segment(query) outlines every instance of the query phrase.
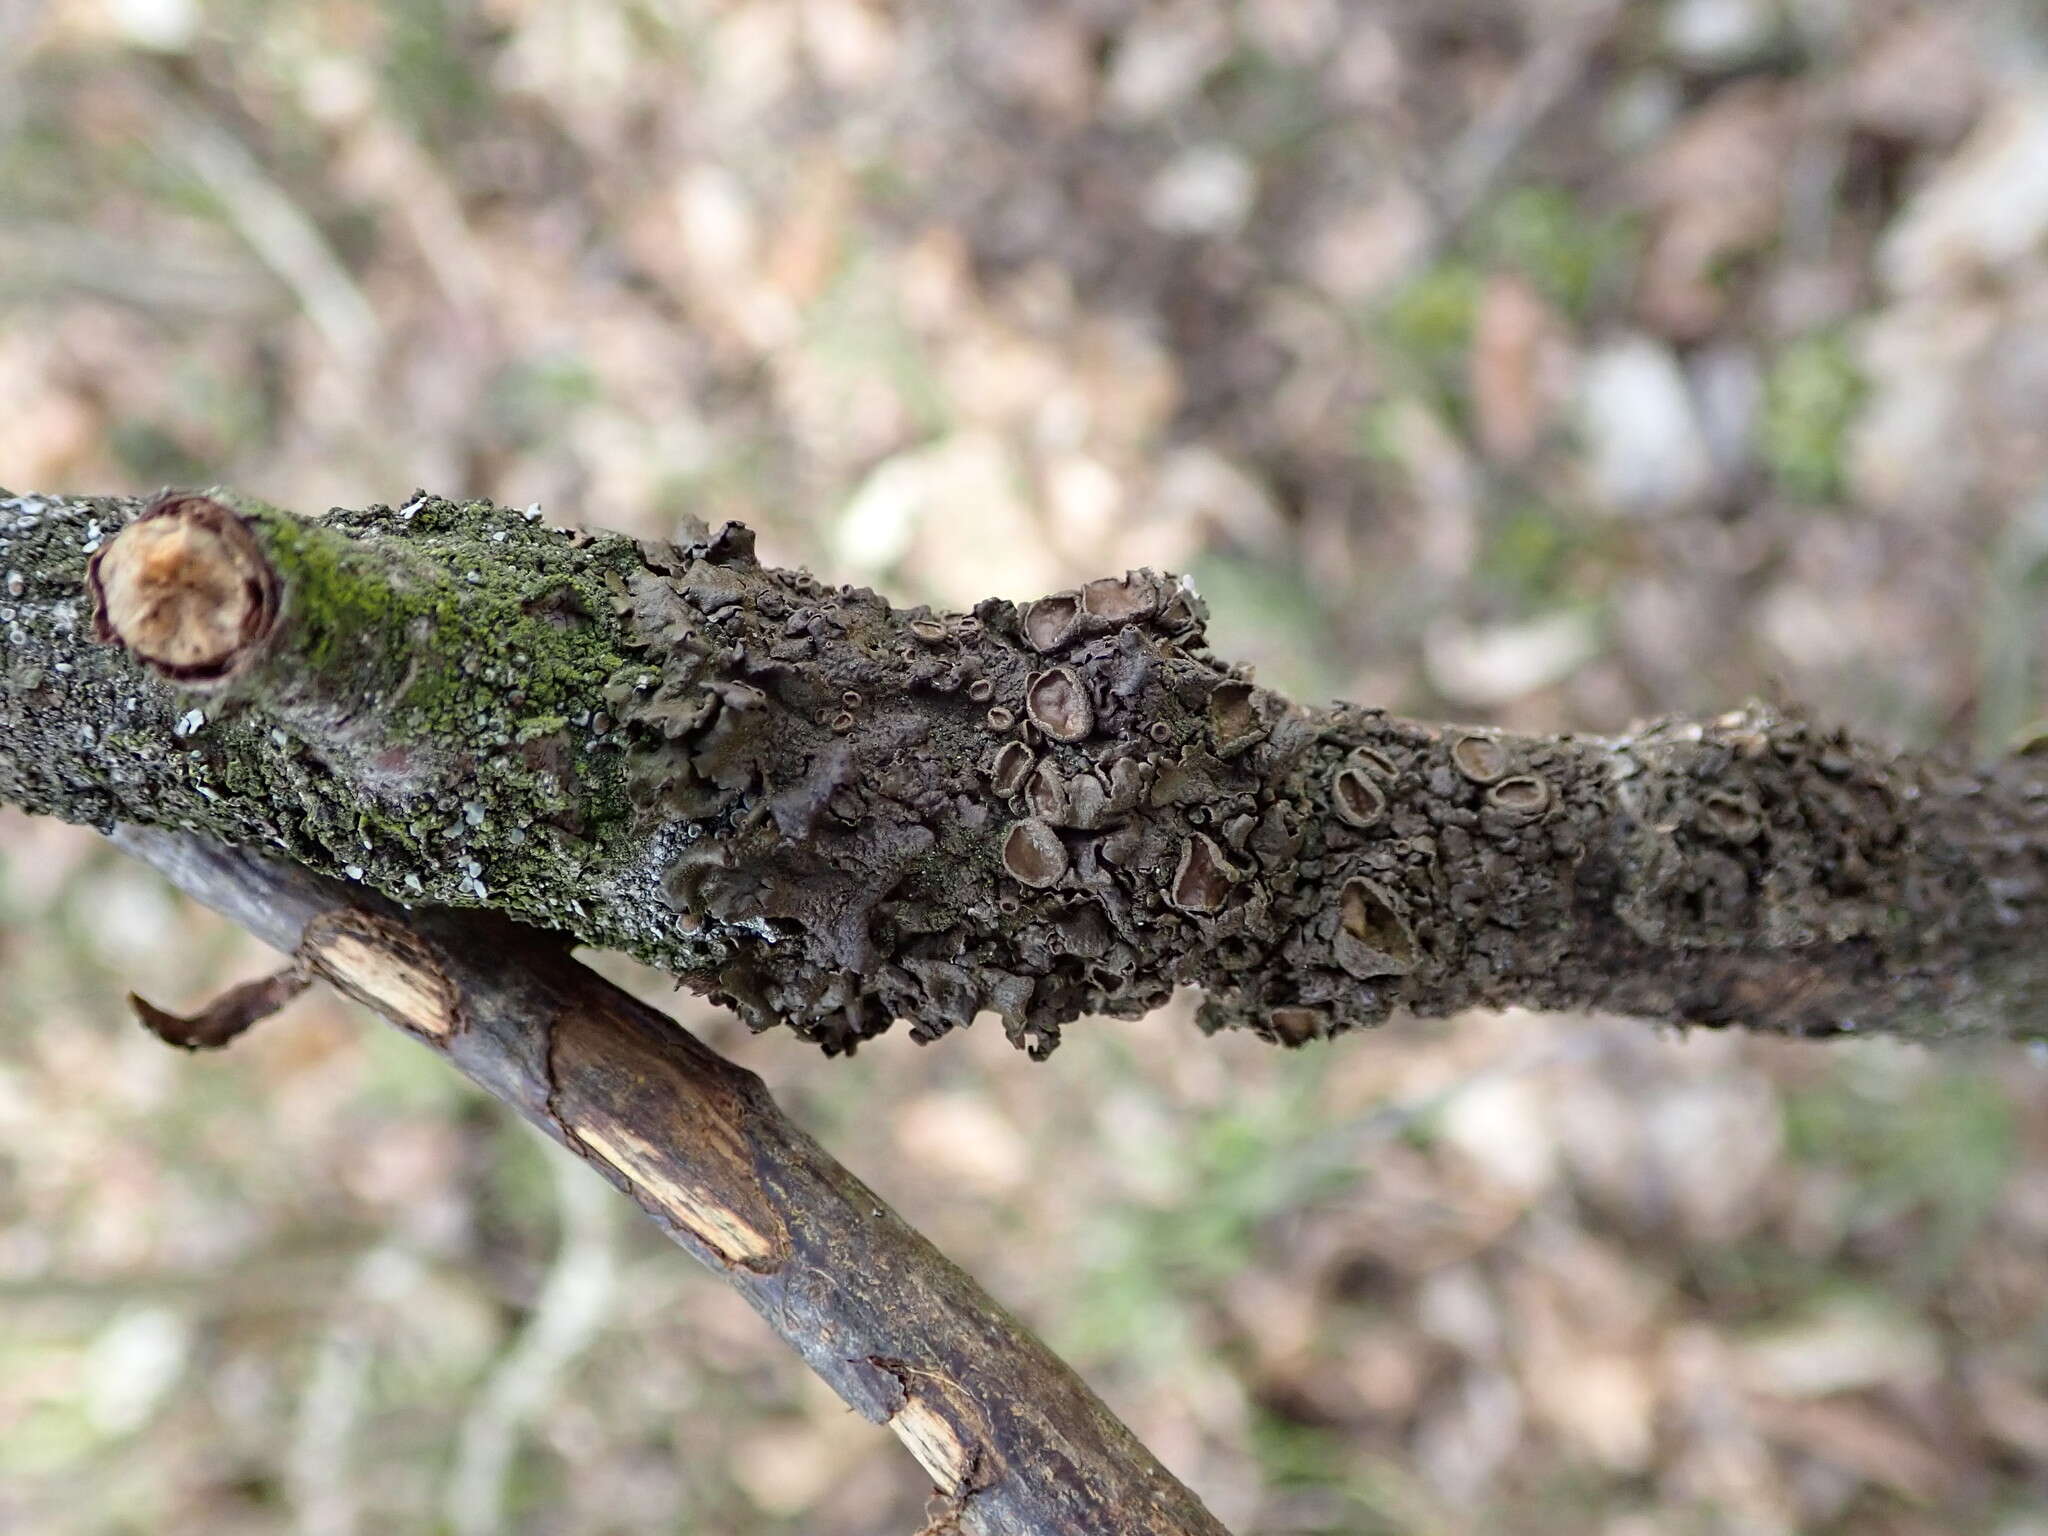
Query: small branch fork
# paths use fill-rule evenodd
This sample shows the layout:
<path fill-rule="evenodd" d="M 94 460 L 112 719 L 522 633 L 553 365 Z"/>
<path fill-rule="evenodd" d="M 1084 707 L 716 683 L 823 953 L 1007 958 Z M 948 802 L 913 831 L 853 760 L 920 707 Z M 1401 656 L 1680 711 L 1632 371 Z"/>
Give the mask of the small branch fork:
<path fill-rule="evenodd" d="M 770 1325 L 855 1411 L 890 1428 L 930 1474 L 936 1489 L 928 1529 L 981 1536 L 1227 1536 L 1227 1532 L 1061 1360 L 781 1112 L 758 1079 L 571 958 L 562 940 L 485 913 L 400 908 L 362 889 L 186 834 L 123 825 L 111 838 L 195 897 L 296 958 L 280 974 L 236 988 L 189 1020 L 136 1001 L 144 1025 L 181 1048 L 218 1047 L 322 978 L 445 1058 L 456 1069 L 598 1169 L 683 1247 L 747 1298 Z"/>

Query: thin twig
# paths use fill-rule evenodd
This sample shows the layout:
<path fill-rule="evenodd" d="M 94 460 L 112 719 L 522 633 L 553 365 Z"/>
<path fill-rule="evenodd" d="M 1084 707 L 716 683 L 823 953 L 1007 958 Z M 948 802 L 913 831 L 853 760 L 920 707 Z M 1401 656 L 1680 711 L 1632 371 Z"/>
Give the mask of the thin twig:
<path fill-rule="evenodd" d="M 122 826 L 112 838 L 204 901 L 375 1010 L 593 1165 L 743 1297 L 853 1409 L 893 1430 L 926 1470 L 962 1533 L 993 1536 L 1227 1536 L 1194 1495 L 1174 1479 L 1062 1361 L 778 1110 L 758 1078 L 717 1056 L 676 1024 L 573 961 L 562 941 L 484 912 L 400 908 L 369 891 L 186 834 Z"/>
<path fill-rule="evenodd" d="M 235 229 L 298 299 L 307 316 L 349 372 L 368 371 L 382 350 L 383 332 L 376 313 L 318 225 L 266 171 L 244 143 L 191 102 L 161 90 L 150 103 L 166 129 L 164 140 L 217 198 Z"/>
<path fill-rule="evenodd" d="M 363 1255 L 333 1302 L 329 1322 L 320 1339 L 299 1404 L 288 1468 L 288 1488 L 294 1510 L 296 1536 L 354 1536 L 361 1515 L 351 1450 L 367 1390 L 374 1345 L 366 1317 L 390 1287 L 390 1273 L 397 1256 L 388 1242 Z"/>
<path fill-rule="evenodd" d="M 557 1253 L 530 1319 L 481 1389 L 461 1429 L 455 1466 L 444 1502 L 449 1528 L 459 1536 L 494 1536 L 503 1529 L 505 1493 L 521 1430 L 547 1405 L 564 1373 L 600 1332 L 615 1290 L 614 1200 L 583 1166 L 549 1148 L 561 1225 Z"/>
<path fill-rule="evenodd" d="M 1616 0 L 1584 0 L 1565 9 L 1571 13 L 1551 22 L 1496 100 L 1470 125 L 1449 152 L 1437 187 L 1443 226 L 1439 239 L 1465 222 L 1478 207 L 1533 132 L 1572 91 L 1625 8 Z"/>

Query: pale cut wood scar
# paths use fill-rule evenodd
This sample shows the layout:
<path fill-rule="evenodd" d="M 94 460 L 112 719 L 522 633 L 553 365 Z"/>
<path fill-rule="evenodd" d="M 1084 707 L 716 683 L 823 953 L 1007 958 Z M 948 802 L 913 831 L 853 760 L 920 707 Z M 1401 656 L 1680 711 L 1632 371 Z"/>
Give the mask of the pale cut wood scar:
<path fill-rule="evenodd" d="M 318 917 L 306 930 L 299 949 L 303 958 L 321 975 L 378 1012 L 418 1034 L 440 1042 L 459 1032 L 463 1026 L 460 994 L 435 961 L 431 951 L 414 936 L 386 920 L 358 909 Z"/>

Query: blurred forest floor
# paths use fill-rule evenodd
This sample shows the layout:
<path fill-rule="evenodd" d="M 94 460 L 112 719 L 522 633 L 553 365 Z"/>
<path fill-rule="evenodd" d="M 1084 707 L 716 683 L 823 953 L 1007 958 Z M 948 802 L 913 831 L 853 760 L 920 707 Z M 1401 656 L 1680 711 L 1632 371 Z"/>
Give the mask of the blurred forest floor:
<path fill-rule="evenodd" d="M 2048 708 L 2048 21 L 2033 4 L 1881 0 L 972 0 L 0 1 L 0 483 L 95 492 L 223 481 L 306 511 L 436 490 L 542 504 L 550 518 L 662 533 L 682 514 L 755 523 L 766 554 L 919 602 L 1030 596 L 1139 562 L 1192 571 L 1214 608 L 1216 647 L 1289 691 L 1537 729 L 1615 729 L 1639 714 L 1782 696 L 1895 740 L 2001 746 Z M 1408 1022 L 1297 1055 L 1194 1033 L 1184 1013 L 1079 1030 L 1041 1067 L 984 1029 L 922 1051 L 899 1034 L 835 1063 L 661 990 L 680 1018 L 765 1075 L 794 1115 L 1049 1337 L 1242 1536 L 1330 1533 L 2048 1533 L 2048 1063 L 2019 1050 L 1931 1055 L 1879 1042 L 1811 1046 L 1534 1014 Z M 257 948 L 68 827 L 0 819 L 0 1523 L 37 1536 L 911 1532 L 923 1479 L 891 1440 L 832 1401 L 721 1286 L 410 1044 L 318 994 L 219 1059 L 176 1058 L 125 1019 L 127 986 L 175 1007 L 267 963 Z"/>

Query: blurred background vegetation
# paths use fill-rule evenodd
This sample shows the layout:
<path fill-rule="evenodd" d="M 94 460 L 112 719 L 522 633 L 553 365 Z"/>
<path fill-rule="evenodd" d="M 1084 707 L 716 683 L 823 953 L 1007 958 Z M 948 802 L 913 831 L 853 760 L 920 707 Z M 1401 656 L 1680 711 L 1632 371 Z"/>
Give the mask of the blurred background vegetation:
<path fill-rule="evenodd" d="M 105 492 L 224 481 L 306 511 L 436 490 L 541 504 L 551 518 L 661 534 L 683 513 L 755 523 L 766 555 L 921 601 L 1028 596 L 1139 562 L 1193 571 L 1215 609 L 1217 647 L 1287 690 L 1536 729 L 1615 729 L 1641 713 L 1785 697 L 1901 742 L 1999 747 L 2041 712 L 2048 501 L 2048 22 L 2028 0 L 973 0 L 0 0 L 0 483 Z M 898 1036 L 834 1063 L 661 991 L 682 1020 L 763 1073 L 795 1115 L 1050 1338 L 1243 1536 L 1392 1532 L 2048 1534 L 2048 1064 L 2025 1053 L 1792 1044 L 1534 1014 L 1409 1022 L 1298 1055 L 1194 1034 L 1184 1014 L 1079 1030 L 1041 1067 L 980 1030 L 924 1051 Z M 267 963 L 255 947 L 72 829 L 5 818 L 0 846 L 0 1529 L 56 1535 L 910 1532 L 923 1480 L 891 1440 L 832 1401 L 722 1287 L 409 1043 L 316 995 L 218 1060 L 174 1058 L 124 1018 L 129 985 L 175 1007 Z"/>

